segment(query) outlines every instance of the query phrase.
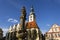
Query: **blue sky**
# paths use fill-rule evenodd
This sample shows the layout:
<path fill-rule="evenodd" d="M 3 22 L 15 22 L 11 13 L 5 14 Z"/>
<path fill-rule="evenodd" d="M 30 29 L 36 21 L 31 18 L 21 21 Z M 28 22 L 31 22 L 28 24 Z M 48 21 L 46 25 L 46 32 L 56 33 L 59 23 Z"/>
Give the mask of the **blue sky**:
<path fill-rule="evenodd" d="M 28 18 L 30 11 L 31 6 L 33 5 L 36 16 L 36 21 L 39 27 L 42 32 L 43 33 L 44 33 L 49 30 L 49 29 L 53 24 L 57 24 L 60 25 L 60 0 L 0 0 L 0 29 L 1 27 L 4 31 L 4 35 L 8 29 L 10 25 L 13 25 L 19 23 L 20 19 L 19 17 L 20 17 L 22 5 L 23 6 L 27 7 L 26 8 L 27 16 L 27 21 L 28 19 Z"/>

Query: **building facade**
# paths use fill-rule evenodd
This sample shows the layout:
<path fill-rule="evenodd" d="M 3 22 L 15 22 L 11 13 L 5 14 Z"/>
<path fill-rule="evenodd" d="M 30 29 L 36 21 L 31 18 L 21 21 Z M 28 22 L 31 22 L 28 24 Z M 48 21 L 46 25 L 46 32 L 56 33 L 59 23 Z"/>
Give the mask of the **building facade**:
<path fill-rule="evenodd" d="M 60 26 L 59 26 L 56 24 L 55 24 L 48 30 L 50 31 L 46 32 L 45 36 L 45 40 L 60 40 Z"/>
<path fill-rule="evenodd" d="M 42 40 L 42 33 L 39 28 L 36 22 L 36 18 L 35 14 L 34 9 L 35 8 L 31 7 L 29 18 L 28 22 L 26 22 L 26 10 L 24 6 L 21 11 L 20 21 L 21 22 L 15 25 L 11 26 L 10 27 L 8 33 L 6 35 L 6 40 Z"/>
<path fill-rule="evenodd" d="M 3 31 L 0 27 L 0 40 L 4 39 L 3 38 Z"/>

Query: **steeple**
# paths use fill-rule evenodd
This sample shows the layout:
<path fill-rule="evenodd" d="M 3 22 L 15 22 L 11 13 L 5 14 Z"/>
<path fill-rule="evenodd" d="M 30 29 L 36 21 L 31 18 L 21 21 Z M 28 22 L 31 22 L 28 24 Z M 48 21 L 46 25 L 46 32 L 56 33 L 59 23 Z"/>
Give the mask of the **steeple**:
<path fill-rule="evenodd" d="M 31 10 L 31 12 L 34 12 L 34 9 L 32 5 Z"/>
<path fill-rule="evenodd" d="M 20 23 L 22 27 L 22 29 L 26 28 L 23 26 L 25 26 L 26 14 L 26 10 L 24 6 L 23 6 L 21 10 L 21 12 Z"/>
<path fill-rule="evenodd" d="M 17 36 L 18 40 L 25 40 L 27 32 L 26 31 L 25 23 L 26 17 L 26 10 L 24 6 L 23 6 L 21 10 L 20 22 L 20 26 L 18 23 L 17 28 L 17 33 L 16 38 Z"/>
<path fill-rule="evenodd" d="M 30 10 L 30 16 L 31 14 L 35 15 L 34 12 L 34 10 L 33 5 Z"/>
<path fill-rule="evenodd" d="M 35 15 L 33 6 L 32 5 L 30 12 L 29 18 L 29 22 L 35 21 Z"/>
<path fill-rule="evenodd" d="M 12 32 L 13 29 L 12 26 L 10 26 L 9 31 L 10 32 Z"/>

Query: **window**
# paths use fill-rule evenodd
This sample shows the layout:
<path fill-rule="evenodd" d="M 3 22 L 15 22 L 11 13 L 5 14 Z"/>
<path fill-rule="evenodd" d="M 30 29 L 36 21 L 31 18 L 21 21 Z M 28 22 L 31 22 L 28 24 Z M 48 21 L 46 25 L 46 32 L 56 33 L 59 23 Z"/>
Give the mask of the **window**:
<path fill-rule="evenodd" d="M 55 37 L 57 37 L 57 34 L 55 34 Z"/>
<path fill-rule="evenodd" d="M 58 37 L 60 37 L 60 33 L 58 33 Z"/>
<path fill-rule="evenodd" d="M 49 36 L 50 38 L 50 33 Z"/>
<path fill-rule="evenodd" d="M 53 32 L 53 27 L 52 30 Z"/>
<path fill-rule="evenodd" d="M 51 36 L 52 39 L 54 37 L 52 33 Z"/>
<path fill-rule="evenodd" d="M 32 18 L 32 16 L 29 17 Z"/>
<path fill-rule="evenodd" d="M 37 35 L 37 31 L 36 30 L 32 30 L 32 38 L 36 39 Z"/>
<path fill-rule="evenodd" d="M 55 28 L 55 31 L 57 31 L 57 28 Z"/>

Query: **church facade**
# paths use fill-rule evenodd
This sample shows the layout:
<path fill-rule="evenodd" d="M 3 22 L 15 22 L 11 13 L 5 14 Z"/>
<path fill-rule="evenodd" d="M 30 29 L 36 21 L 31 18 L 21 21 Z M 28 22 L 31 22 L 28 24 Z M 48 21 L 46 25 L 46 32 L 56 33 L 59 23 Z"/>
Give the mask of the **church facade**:
<path fill-rule="evenodd" d="M 6 40 L 42 40 L 42 33 L 39 28 L 36 22 L 36 18 L 34 10 L 34 8 L 32 6 L 31 8 L 29 16 L 28 22 L 26 22 L 26 8 L 24 7 L 23 6 L 21 10 L 20 23 L 16 24 L 17 25 L 10 26 L 10 27 L 6 35 Z"/>

